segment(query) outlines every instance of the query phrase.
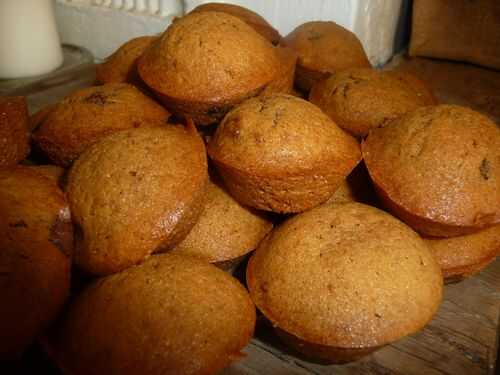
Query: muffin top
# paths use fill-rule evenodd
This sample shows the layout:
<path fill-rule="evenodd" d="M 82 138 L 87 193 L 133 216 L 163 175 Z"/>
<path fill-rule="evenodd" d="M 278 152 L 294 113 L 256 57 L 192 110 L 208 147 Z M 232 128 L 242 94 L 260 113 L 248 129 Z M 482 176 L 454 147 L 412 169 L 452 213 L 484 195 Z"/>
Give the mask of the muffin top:
<path fill-rule="evenodd" d="M 441 300 L 443 280 L 440 269 L 423 240 L 407 226 L 383 211 L 358 203 L 323 205 L 289 219 L 272 233 L 259 247 L 251 259 L 247 271 L 247 281 L 252 298 L 257 306 L 274 325 L 310 343 L 345 348 L 354 348 L 378 346 L 391 342 L 420 329 L 428 322 L 436 311 Z"/>
<path fill-rule="evenodd" d="M 2 333 L 2 339 L 0 343 L 0 358 L 18 358 L 24 351 L 58 314 L 63 305 L 68 294 L 70 281 L 70 258 L 73 242 L 73 233 L 68 206 L 63 193 L 59 188 L 54 176 L 45 177 L 45 171 L 40 171 L 39 167 L 16 166 L 10 169 L 0 169 L 0 294 L 2 298 L 2 307 L 0 313 L 0 329 Z"/>
<path fill-rule="evenodd" d="M 420 98 L 421 98 L 425 105 L 438 105 L 438 100 L 434 95 L 428 84 L 416 76 L 410 73 L 401 71 L 386 71 L 396 78 L 402 82 L 408 85 L 411 89 L 415 91 Z"/>
<path fill-rule="evenodd" d="M 61 252 L 69 256 L 72 250 L 72 228 L 69 209 L 64 194 L 58 185 L 58 180 L 60 169 L 49 168 L 36 166 L 17 166 L 13 168 L 0 170 L 0 210 L 2 214 L 0 220 L 0 230 L 2 234 L 0 242 L 2 248 L 13 247 L 29 252 L 35 249 L 48 254 L 53 253 L 57 255 Z"/>
<path fill-rule="evenodd" d="M 380 126 L 386 122 L 427 104 L 423 98 L 405 82 L 400 80 L 388 72 L 382 72 L 369 68 L 353 68 L 340 71 L 330 76 L 327 80 L 321 81 L 313 86 L 309 98 L 311 102 L 317 105 L 335 121 L 343 129 L 358 137 L 366 136 L 370 129 Z"/>
<path fill-rule="evenodd" d="M 44 121 L 34 133 L 34 140 L 53 162 L 59 165 L 66 166 L 70 165 L 87 147 L 103 137 L 117 131 L 134 128 L 157 126 L 166 122 L 169 116 L 168 111 L 151 99 L 143 94 L 134 86 L 122 83 L 111 83 L 105 85 L 85 88 L 72 93 L 55 106 L 47 115 Z"/>
<path fill-rule="evenodd" d="M 364 159 L 373 182 L 389 199 L 404 210 L 416 216 L 436 222 L 454 226 L 467 226 L 480 227 L 500 222 L 500 129 L 486 117 L 468 108 L 452 105 L 441 105 L 432 107 L 423 107 L 396 120 L 381 128 L 373 130 L 362 146 Z"/>
<path fill-rule="evenodd" d="M 452 273 L 454 269 L 466 268 L 483 262 L 494 257 L 499 254 L 500 244 L 500 225 L 495 225 L 471 234 L 449 238 L 423 238 L 432 251 L 435 258 L 443 270 L 444 274 Z"/>
<path fill-rule="evenodd" d="M 212 11 L 223 12 L 234 16 L 240 19 L 253 28 L 258 33 L 272 43 L 276 44 L 280 41 L 281 37 L 278 31 L 271 26 L 263 17 L 247 8 L 233 4 L 217 3 L 206 3 L 198 6 L 190 12 L 199 12 Z"/>
<path fill-rule="evenodd" d="M 175 247 L 172 252 L 184 255 L 191 255 L 210 262 L 220 262 L 235 259 L 255 249 L 259 243 L 272 228 L 272 223 L 261 214 L 252 209 L 241 205 L 216 183 L 210 181 L 206 195 L 204 209 L 198 221 L 184 240 Z"/>
<path fill-rule="evenodd" d="M 298 60 L 298 64 L 308 69 L 326 73 L 332 73 L 342 69 L 354 67 L 371 67 L 361 43 L 354 33 L 333 22 L 323 21 L 306 22 L 296 28 L 284 38 L 284 44 L 296 50 L 299 56 Z"/>
<path fill-rule="evenodd" d="M 353 170 L 342 182 L 334 193 L 326 203 L 344 203 L 355 202 L 364 203 L 373 206 L 378 207 L 378 203 L 377 196 L 363 161 L 353 169 Z"/>
<path fill-rule="evenodd" d="M 314 169 L 321 170 L 325 168 L 336 170 L 341 174 L 352 169 L 360 159 L 359 145 L 356 140 L 341 129 L 318 108 L 306 101 L 290 95 L 277 94 L 273 95 L 249 99 L 231 111 L 224 119 L 217 129 L 208 146 L 209 155 L 219 163 L 252 172 L 257 175 L 267 175 L 280 174 L 291 175 Z"/>
<path fill-rule="evenodd" d="M 29 144 L 28 121 L 28 111 L 25 97 L 0 97 L 0 167 L 11 166 L 16 164 L 27 156 L 30 149 Z"/>
<path fill-rule="evenodd" d="M 122 45 L 110 56 L 106 60 L 106 61 L 96 66 L 96 80 L 101 83 L 118 83 L 129 82 L 134 83 L 139 79 L 137 71 L 137 60 L 144 52 L 158 37 L 154 36 L 142 36 L 128 41 Z"/>
<path fill-rule="evenodd" d="M 53 165 L 33 165 L 25 167 L 55 182 L 59 186 L 64 176 L 66 171 L 64 168 Z"/>
<path fill-rule="evenodd" d="M 168 27 L 164 34 L 149 48 L 139 60 L 139 74 L 149 87 L 169 97 L 195 102 L 218 102 L 243 96 L 250 91 L 254 91 L 267 85 L 275 76 L 279 66 L 279 62 L 273 47 L 269 42 L 258 34 L 247 24 L 236 17 L 223 12 L 194 12 L 180 19 Z"/>
<path fill-rule="evenodd" d="M 46 119 L 50 113 L 57 105 L 57 103 L 53 103 L 55 104 L 50 104 L 44 107 L 43 107 L 34 113 L 29 116 L 28 121 L 28 129 L 32 132 L 34 132 Z"/>
<path fill-rule="evenodd" d="M 196 205 L 201 204 L 208 176 L 204 144 L 193 126 L 166 125 L 161 127 L 126 130 L 111 135 L 89 147 L 75 163 L 70 171 L 67 189 L 73 220 L 81 228 L 75 252 L 75 262 L 89 272 L 99 274 L 112 273 L 142 261 L 154 251 L 176 238 L 183 218 Z"/>
<path fill-rule="evenodd" d="M 120 273 L 100 279 L 85 290 L 70 307 L 67 315 L 58 328 L 58 333 L 53 341 L 57 354 L 63 364 L 74 374 L 94 375 L 99 374 L 215 374 L 232 361 L 239 359 L 242 355 L 240 351 L 252 337 L 255 323 L 255 309 L 246 291 L 237 280 L 214 266 L 192 258 L 171 254 L 154 255 L 142 265 L 130 268 Z"/>
<path fill-rule="evenodd" d="M 297 53 L 291 48 L 280 46 L 275 49 L 280 62 L 280 66 L 276 76 L 263 91 L 261 95 L 266 95 L 274 93 L 281 93 L 292 94 L 294 85 L 296 63 L 297 59 Z"/>

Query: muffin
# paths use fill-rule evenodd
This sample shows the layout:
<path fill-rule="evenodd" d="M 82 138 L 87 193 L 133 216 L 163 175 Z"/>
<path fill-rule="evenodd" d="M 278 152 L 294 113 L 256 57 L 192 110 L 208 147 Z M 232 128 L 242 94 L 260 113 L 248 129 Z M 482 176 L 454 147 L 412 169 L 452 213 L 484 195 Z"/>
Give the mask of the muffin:
<path fill-rule="evenodd" d="M 120 83 L 113 83 L 105 85 L 81 89 L 71 94 L 60 102 L 47 114 L 45 119 L 35 132 L 33 138 L 38 147 L 56 164 L 62 166 L 69 166 L 87 147 L 106 135 L 119 131 L 133 128 L 159 126 L 168 120 L 169 114 L 164 108 L 142 93 L 132 85 Z"/>
<path fill-rule="evenodd" d="M 26 166 L 25 168 L 32 170 L 44 177 L 48 178 L 54 182 L 59 186 L 61 185 L 61 181 L 65 174 L 65 169 L 54 165 L 32 165 L 30 166 Z"/>
<path fill-rule="evenodd" d="M 381 126 L 386 122 L 426 105 L 425 99 L 406 83 L 387 72 L 382 72 L 369 68 L 363 69 L 357 68 L 343 70 L 316 84 L 310 92 L 309 100 L 318 106 L 336 122 L 342 128 L 357 137 L 365 137 L 371 129 Z"/>
<path fill-rule="evenodd" d="M 29 116 L 28 121 L 28 125 L 29 131 L 33 132 L 34 131 L 44 122 L 52 110 L 56 108 L 57 104 L 52 104 L 44 107 L 40 109 L 34 113 Z"/>
<path fill-rule="evenodd" d="M 12 166 L 26 158 L 30 150 L 29 144 L 28 121 L 28 113 L 26 99 L 25 97 L 0 97 L 0 167 Z"/>
<path fill-rule="evenodd" d="M 403 83 L 407 84 L 411 89 L 415 91 L 420 98 L 421 98 L 425 105 L 435 105 L 439 104 L 437 99 L 428 85 L 422 80 L 416 76 L 410 73 L 401 71 L 386 71 L 394 77 L 399 80 Z"/>
<path fill-rule="evenodd" d="M 296 83 L 301 90 L 309 91 L 314 84 L 319 81 L 326 78 L 331 74 L 343 69 L 361 67 L 371 67 L 371 66 L 361 43 L 354 33 L 333 22 L 321 21 L 315 21 L 302 24 L 296 28 L 284 38 L 283 44 L 295 50 L 298 54 L 298 58 L 296 72 Z"/>
<path fill-rule="evenodd" d="M 296 350 L 310 357 L 338 363 L 356 359 L 405 336 L 415 333 L 426 325 L 437 310 L 442 297 L 442 274 L 428 247 L 420 237 L 407 226 L 383 211 L 358 203 L 327 204 L 298 215 L 286 221 L 263 242 L 251 258 L 247 270 L 247 282 L 251 296 L 257 307 L 271 323 L 281 337 Z"/>
<path fill-rule="evenodd" d="M 168 27 L 164 34 L 143 54 L 138 63 L 139 73 L 142 79 L 174 114 L 192 117 L 197 124 L 206 125 L 220 121 L 230 109 L 247 98 L 258 95 L 277 75 L 279 68 L 279 60 L 273 46 L 243 21 L 226 13 L 211 12 L 195 12 L 183 17 Z"/>
<path fill-rule="evenodd" d="M 366 168 L 363 162 L 361 161 L 339 186 L 332 196 L 328 199 L 327 203 L 341 203 L 358 202 L 367 204 L 378 207 L 379 205 L 378 200 Z"/>
<path fill-rule="evenodd" d="M 262 215 L 249 208 L 242 206 L 223 189 L 218 182 L 209 182 L 205 200 L 205 205 L 198 221 L 191 230 L 185 239 L 171 251 L 178 254 L 193 256 L 202 260 L 221 265 L 226 269 L 231 267 L 235 261 L 239 260 L 248 253 L 256 248 L 259 243 L 272 228 L 272 223 Z"/>
<path fill-rule="evenodd" d="M 446 282 L 456 282 L 471 276 L 479 272 L 495 259 L 500 253 L 500 225 L 496 225 L 472 234 L 449 238 L 424 238 L 425 242 L 429 245 L 437 261 L 441 267 Z"/>
<path fill-rule="evenodd" d="M 315 106 L 303 100 L 290 95 L 277 94 L 247 100 L 228 114 L 218 127 L 208 146 L 208 154 L 215 164 L 232 196 L 241 203 L 259 209 L 282 213 L 300 212 L 311 208 L 327 200 L 361 159 L 358 142 L 341 129 Z"/>
<path fill-rule="evenodd" d="M 277 75 L 273 81 L 264 89 L 262 95 L 266 95 L 274 93 L 279 93 L 292 94 L 294 86 L 294 79 L 296 66 L 297 56 L 296 52 L 290 48 L 286 47 L 277 47 L 276 52 L 280 61 L 280 67 Z"/>
<path fill-rule="evenodd" d="M 63 193 L 59 188 L 54 177 L 45 177 L 44 172 L 35 167 L 16 166 L 11 169 L 0 169 L 0 296 L 2 303 L 0 310 L 0 329 L 2 336 L 0 343 L 0 360 L 19 358 L 23 352 L 57 315 L 62 307 L 68 295 L 70 279 L 70 255 L 72 248 L 72 227 L 69 210 Z"/>
<path fill-rule="evenodd" d="M 215 374 L 231 363 L 243 357 L 241 350 L 252 339 L 255 323 L 255 308 L 245 289 L 236 279 L 207 263 L 188 257 L 172 254 L 155 255 L 143 264 L 96 281 L 77 297 L 54 334 L 51 342 L 59 362 L 67 372 L 75 375 L 120 374 L 184 374 Z"/>
<path fill-rule="evenodd" d="M 113 134 L 90 146 L 74 164 L 69 173 L 67 190 L 74 223 L 77 227 L 74 260 L 77 265 L 89 273 L 101 275 L 117 272 L 143 261 L 154 252 L 166 250 L 183 239 L 195 223 L 202 208 L 206 184 L 208 179 L 205 149 L 203 142 L 192 124 L 186 128 L 180 125 L 126 130 Z"/>
<path fill-rule="evenodd" d="M 390 211 L 425 236 L 446 237 L 462 235 L 474 232 L 500 222 L 500 129 L 486 117 L 468 108 L 451 105 L 440 105 L 432 107 L 423 107 L 396 120 L 381 128 L 374 129 L 362 145 L 363 157 L 372 180 L 382 201 Z"/>
<path fill-rule="evenodd" d="M 193 9 L 190 13 L 196 12 L 213 11 L 226 13 L 236 17 L 243 21 L 263 37 L 273 44 L 278 44 L 281 38 L 279 32 L 275 29 L 262 17 L 258 14 L 244 7 L 233 4 L 215 3 L 205 3 L 207 4 L 202 4 Z"/>
<path fill-rule="evenodd" d="M 106 60 L 106 61 L 96 66 L 96 81 L 103 84 L 110 83 L 130 83 L 136 85 L 143 85 L 137 73 L 137 60 L 144 52 L 158 37 L 152 36 L 142 36 L 128 41 L 121 46 L 110 56 Z"/>

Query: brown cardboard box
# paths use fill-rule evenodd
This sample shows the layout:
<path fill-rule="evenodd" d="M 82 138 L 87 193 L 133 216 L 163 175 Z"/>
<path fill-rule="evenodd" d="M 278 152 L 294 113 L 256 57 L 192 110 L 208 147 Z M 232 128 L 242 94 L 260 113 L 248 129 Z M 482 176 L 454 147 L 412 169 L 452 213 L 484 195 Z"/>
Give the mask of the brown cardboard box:
<path fill-rule="evenodd" d="M 491 68 L 500 69 L 500 0 L 413 0 L 412 32 L 409 52 L 411 56 L 423 56 L 471 62 Z"/>

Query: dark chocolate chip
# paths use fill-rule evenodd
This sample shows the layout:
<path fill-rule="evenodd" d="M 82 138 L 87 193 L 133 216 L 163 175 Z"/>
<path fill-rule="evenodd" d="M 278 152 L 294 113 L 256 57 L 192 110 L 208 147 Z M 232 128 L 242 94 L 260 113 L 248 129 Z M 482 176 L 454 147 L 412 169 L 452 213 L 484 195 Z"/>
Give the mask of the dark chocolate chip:
<path fill-rule="evenodd" d="M 101 92 L 94 92 L 89 96 L 84 99 L 85 102 L 98 105 L 103 105 L 107 104 L 107 97 Z"/>
<path fill-rule="evenodd" d="M 21 220 L 13 223 L 9 223 L 9 226 L 13 228 L 26 228 L 28 227 L 27 223 L 23 220 Z"/>
<path fill-rule="evenodd" d="M 490 162 L 486 159 L 483 159 L 480 165 L 479 169 L 482 177 L 486 180 L 487 180 L 490 178 L 491 166 Z"/>

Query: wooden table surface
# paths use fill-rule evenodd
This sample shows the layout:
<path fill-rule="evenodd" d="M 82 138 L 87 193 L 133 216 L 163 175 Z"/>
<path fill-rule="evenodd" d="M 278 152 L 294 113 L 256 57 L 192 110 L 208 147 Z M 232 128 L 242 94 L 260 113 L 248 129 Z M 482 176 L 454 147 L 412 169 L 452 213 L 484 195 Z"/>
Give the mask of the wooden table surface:
<path fill-rule="evenodd" d="M 500 309 L 500 257 L 478 275 L 456 284 L 445 285 L 444 299 L 434 319 L 420 332 L 383 348 L 360 361 L 345 365 L 323 365 L 299 359 L 279 342 L 272 333 L 270 328 L 263 321 L 259 322 L 257 336 L 245 350 L 247 357 L 224 371 L 223 375 L 244 375 L 271 374 L 275 375 L 336 374 L 344 375 L 365 374 L 437 375 L 441 374 L 458 375 L 494 374 L 497 357 Z"/>
<path fill-rule="evenodd" d="M 498 353 L 499 318 L 500 312 L 500 258 L 478 275 L 462 282 L 445 286 L 444 300 L 437 314 L 427 327 L 420 332 L 383 348 L 360 361 L 344 365 L 327 365 L 315 363 L 301 359 L 281 344 L 264 321 L 259 321 L 255 339 L 245 348 L 246 358 L 226 369 L 223 375 L 264 374 L 280 375 L 319 374 L 388 374 L 423 375 L 446 374 L 455 375 L 494 374 Z M 399 59 L 389 67 L 412 72 L 428 82 L 441 101 L 472 105 L 476 109 L 481 110 L 497 120 L 499 115 L 500 107 L 491 103 L 500 103 L 500 73 L 461 64 L 446 63 L 420 59 L 416 60 Z M 89 68 L 79 72 L 63 86 L 54 86 L 29 97 L 31 112 L 58 100 L 73 89 L 93 84 L 93 69 Z"/>

